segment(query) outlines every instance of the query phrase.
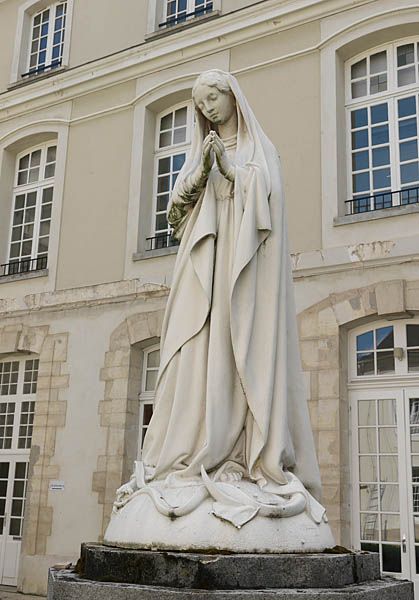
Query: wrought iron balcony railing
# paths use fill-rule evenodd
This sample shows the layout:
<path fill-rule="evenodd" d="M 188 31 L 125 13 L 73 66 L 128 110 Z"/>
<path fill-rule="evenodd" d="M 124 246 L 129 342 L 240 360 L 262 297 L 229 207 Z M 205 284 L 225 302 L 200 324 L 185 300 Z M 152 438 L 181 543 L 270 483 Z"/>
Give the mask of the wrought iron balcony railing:
<path fill-rule="evenodd" d="M 371 195 L 354 198 L 345 202 L 346 210 L 346 215 L 351 215 L 391 208 L 399 208 L 407 205 L 419 203 L 419 187 L 413 187 L 391 192 L 391 191 L 382 192 Z"/>
<path fill-rule="evenodd" d="M 150 251 L 165 248 L 171 247 L 179 245 L 179 241 L 172 237 L 172 234 L 168 234 L 164 233 L 166 234 L 161 234 L 151 237 L 146 238 L 146 251 Z"/>
<path fill-rule="evenodd" d="M 164 22 L 159 24 L 159 28 L 163 28 L 172 26 L 181 23 L 183 23 L 192 18 L 201 16 L 205 14 L 209 13 L 213 11 L 213 5 L 214 4 L 210 3 L 206 6 L 198 7 L 192 12 L 188 13 L 183 13 L 177 16 L 170 17 Z"/>
<path fill-rule="evenodd" d="M 52 61 L 49 65 L 42 65 L 38 67 L 30 69 L 29 71 L 21 75 L 22 78 L 27 78 L 31 76 L 40 74 L 46 72 L 48 72 L 52 70 L 61 66 L 62 64 L 62 59 Z"/>
<path fill-rule="evenodd" d="M 0 277 L 11 275 L 15 275 L 47 269 L 47 256 L 42 256 L 37 258 L 31 259 L 14 260 L 8 263 L 2 264 L 0 266 Z"/>

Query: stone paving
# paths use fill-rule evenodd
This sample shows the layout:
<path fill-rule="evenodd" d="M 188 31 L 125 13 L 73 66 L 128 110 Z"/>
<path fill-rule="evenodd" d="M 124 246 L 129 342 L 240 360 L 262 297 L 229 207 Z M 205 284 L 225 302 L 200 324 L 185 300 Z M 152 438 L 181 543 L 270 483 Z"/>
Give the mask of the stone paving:
<path fill-rule="evenodd" d="M 0 600 L 43 600 L 45 597 L 29 595 L 22 594 L 17 592 L 14 588 L 0 588 Z"/>

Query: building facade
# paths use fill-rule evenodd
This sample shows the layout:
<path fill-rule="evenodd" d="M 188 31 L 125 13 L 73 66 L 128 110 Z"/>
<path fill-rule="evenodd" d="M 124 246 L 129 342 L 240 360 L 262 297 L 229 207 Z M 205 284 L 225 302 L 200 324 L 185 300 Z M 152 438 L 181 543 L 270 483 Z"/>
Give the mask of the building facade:
<path fill-rule="evenodd" d="M 418 149 L 419 45 L 419 3 L 414 0 L 149 0 L 0 0 L 0 584 L 16 585 L 26 593 L 45 593 L 47 566 L 76 559 L 81 541 L 100 540 L 108 523 L 117 486 L 128 479 L 153 410 L 153 394 L 159 361 L 159 335 L 176 253 L 165 218 L 168 196 L 188 150 L 193 118 L 191 90 L 196 75 L 208 68 L 226 69 L 235 75 L 262 125 L 282 157 L 304 376 L 323 483 L 323 499 L 338 544 L 379 551 L 384 572 L 417 580 L 419 567 L 419 157 Z"/>

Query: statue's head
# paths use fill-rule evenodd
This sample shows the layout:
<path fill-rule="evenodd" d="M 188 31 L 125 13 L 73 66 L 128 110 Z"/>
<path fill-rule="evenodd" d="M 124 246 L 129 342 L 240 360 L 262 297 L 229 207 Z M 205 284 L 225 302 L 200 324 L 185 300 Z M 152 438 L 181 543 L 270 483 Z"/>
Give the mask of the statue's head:
<path fill-rule="evenodd" d="M 193 87 L 192 94 L 193 99 L 196 106 L 208 121 L 216 125 L 222 125 L 230 120 L 236 110 L 236 102 L 231 90 L 227 74 L 220 71 L 210 70 L 199 75 Z"/>

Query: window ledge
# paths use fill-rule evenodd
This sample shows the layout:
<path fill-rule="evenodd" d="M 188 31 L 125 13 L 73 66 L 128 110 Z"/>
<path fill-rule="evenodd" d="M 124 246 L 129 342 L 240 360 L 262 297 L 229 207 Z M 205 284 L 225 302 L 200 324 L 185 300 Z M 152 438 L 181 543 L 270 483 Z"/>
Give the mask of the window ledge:
<path fill-rule="evenodd" d="M 10 91 L 32 84 L 34 82 L 47 79 L 52 77 L 67 70 L 69 68 L 64 65 L 63 66 L 57 67 L 48 71 L 43 73 L 39 73 L 28 76 L 15 82 L 10 83 L 7 89 Z"/>
<path fill-rule="evenodd" d="M 134 262 L 148 259 L 158 257 L 176 254 L 178 250 L 179 245 L 174 246 L 146 251 L 134 253 L 132 258 Z"/>
<path fill-rule="evenodd" d="M 220 16 L 221 12 L 218 10 L 214 10 L 209 13 L 199 16 L 194 17 L 184 22 L 180 23 L 174 25 L 159 29 L 148 34 L 147 33 L 144 40 L 149 41 L 156 39 L 162 38 L 175 33 L 181 30 L 185 30 L 200 24 L 200 23 L 209 21 L 214 19 Z"/>
<path fill-rule="evenodd" d="M 419 204 L 412 204 L 410 205 L 400 206 L 368 212 L 335 217 L 333 222 L 335 227 L 337 226 L 379 219 L 398 216 L 415 213 L 419 213 Z"/>
<path fill-rule="evenodd" d="M 0 277 L 0 284 L 16 281 L 48 276 L 48 269 L 42 269 L 37 271 L 31 271 L 23 273 L 19 273 Z"/>

